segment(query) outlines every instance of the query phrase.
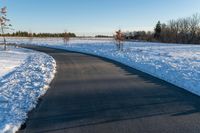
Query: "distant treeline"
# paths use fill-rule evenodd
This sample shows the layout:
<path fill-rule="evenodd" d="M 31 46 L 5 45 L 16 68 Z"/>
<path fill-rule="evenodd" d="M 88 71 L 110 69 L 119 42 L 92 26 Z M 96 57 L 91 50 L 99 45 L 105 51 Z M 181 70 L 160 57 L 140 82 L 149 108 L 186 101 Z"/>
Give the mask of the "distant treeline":
<path fill-rule="evenodd" d="M 125 39 L 130 39 L 146 41 L 154 41 L 168 43 L 173 43 L 192 44 L 200 44 L 200 14 L 196 14 L 190 17 L 177 19 L 178 20 L 171 20 L 167 23 L 162 23 L 159 21 L 156 25 L 154 31 L 154 32 L 137 31 L 125 33 Z"/>
<path fill-rule="evenodd" d="M 16 31 L 18 32 L 4 34 L 4 36 L 13 37 L 66 37 L 66 35 L 69 37 L 76 37 L 76 34 L 74 33 L 69 33 L 71 32 L 67 33 L 32 33 L 24 31 Z M 0 34 L 1 37 L 3 35 L 1 34 Z"/>
<path fill-rule="evenodd" d="M 94 37 L 99 38 L 113 38 L 113 36 L 101 35 L 97 35 Z"/>

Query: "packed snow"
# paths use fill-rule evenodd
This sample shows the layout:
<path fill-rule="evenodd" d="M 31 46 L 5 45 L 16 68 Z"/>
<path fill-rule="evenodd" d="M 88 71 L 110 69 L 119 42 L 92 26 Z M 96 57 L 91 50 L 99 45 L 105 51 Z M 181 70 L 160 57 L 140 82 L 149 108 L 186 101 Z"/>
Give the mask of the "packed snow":
<path fill-rule="evenodd" d="M 136 42 L 124 42 L 124 51 L 117 51 L 116 49 L 115 42 L 111 39 L 81 39 L 83 38 L 75 39 L 71 39 L 68 44 L 64 44 L 62 38 L 36 38 L 32 40 L 25 38 L 9 38 L 9 42 L 17 44 L 28 44 L 37 45 L 56 48 L 74 51 L 87 53 L 107 58 L 117 61 L 139 70 L 152 75 L 156 77 L 171 83 L 195 94 L 200 95 L 200 46 L 196 45 L 167 44 L 161 43 Z"/>
<path fill-rule="evenodd" d="M 35 107 L 39 98 L 44 95 L 50 83 L 54 76 L 55 72 L 56 63 L 54 59 L 50 56 L 41 52 L 37 52 L 30 50 L 20 48 L 8 47 L 7 51 L 3 51 L 3 47 L 0 46 L 0 133 L 12 133 L 16 132 L 25 121 L 27 117 L 27 113 Z"/>

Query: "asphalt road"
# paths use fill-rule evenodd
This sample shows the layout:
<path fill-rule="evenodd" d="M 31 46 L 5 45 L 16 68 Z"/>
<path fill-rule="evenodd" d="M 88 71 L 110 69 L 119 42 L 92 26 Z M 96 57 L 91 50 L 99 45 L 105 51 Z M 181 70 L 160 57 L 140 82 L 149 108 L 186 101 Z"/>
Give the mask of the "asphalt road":
<path fill-rule="evenodd" d="M 200 97 L 192 94 L 182 89 L 146 74 L 116 62 L 101 58 L 83 54 L 63 51 L 54 49 L 34 47 L 33 49 L 47 53 L 54 57 L 57 62 L 57 73 L 55 78 L 51 84 L 51 87 L 43 98 L 42 97 L 36 109 L 29 113 L 29 117 L 26 123 L 19 132 L 22 133 L 49 133 L 53 132 L 60 133 L 200 133 Z"/>

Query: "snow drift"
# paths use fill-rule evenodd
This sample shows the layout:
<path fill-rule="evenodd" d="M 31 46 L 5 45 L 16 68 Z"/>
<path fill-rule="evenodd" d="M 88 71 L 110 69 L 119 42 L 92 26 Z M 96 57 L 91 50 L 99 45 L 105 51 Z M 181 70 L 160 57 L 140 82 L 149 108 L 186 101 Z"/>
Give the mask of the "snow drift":
<path fill-rule="evenodd" d="M 17 131 L 20 127 L 25 121 L 27 117 L 27 113 L 35 107 L 39 98 L 44 95 L 48 88 L 50 83 L 54 77 L 56 64 L 55 60 L 50 56 L 46 54 L 29 50 L 21 49 L 15 50 L 17 49 L 11 49 L 7 51 L 2 52 L 3 54 L 0 53 L 0 56 L 3 55 L 9 55 L 9 51 L 15 53 L 17 50 L 19 54 L 15 54 L 16 58 L 19 57 L 20 61 L 14 64 L 12 68 L 7 71 L 0 75 L 0 132 L 12 133 Z M 3 64 L 1 60 L 7 60 L 7 64 L 11 63 L 15 60 L 9 56 L 4 56 L 4 58 L 0 58 L 0 64 L 0 68 L 1 68 Z M 2 71 L 5 71 L 5 69 L 0 69 Z M 5 63 L 3 67 L 7 66 Z M 24 58 L 20 58 L 24 55 Z"/>

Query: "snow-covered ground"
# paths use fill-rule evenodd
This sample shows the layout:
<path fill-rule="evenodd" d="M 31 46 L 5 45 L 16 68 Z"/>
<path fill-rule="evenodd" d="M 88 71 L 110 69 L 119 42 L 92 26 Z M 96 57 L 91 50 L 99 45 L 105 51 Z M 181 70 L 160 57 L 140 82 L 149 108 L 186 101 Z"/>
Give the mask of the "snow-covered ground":
<path fill-rule="evenodd" d="M 22 44 L 30 44 L 50 47 L 63 49 L 87 53 L 104 57 L 123 63 L 129 66 L 137 69 L 152 75 L 158 78 L 162 79 L 175 85 L 185 89 L 195 94 L 200 95 L 200 46 L 194 45 L 167 44 L 161 43 L 136 42 L 125 42 L 124 52 L 117 51 L 113 39 L 72 39 L 67 45 L 63 43 L 62 38 L 44 38 L 34 39 L 30 41 L 28 38 L 10 38 L 9 41 L 13 43 Z"/>
<path fill-rule="evenodd" d="M 170 44 L 139 42 L 124 42 L 124 52 L 117 51 L 113 39 L 72 39 L 67 45 L 63 43 L 62 38 L 40 38 L 31 40 L 27 38 L 9 38 L 8 41 L 12 43 L 28 45 L 27 44 L 37 45 L 56 48 L 92 54 L 118 61 L 129 66 L 150 74 L 187 90 L 195 94 L 200 95 L 200 46 L 190 45 Z M 36 106 L 37 99 L 44 94 L 55 72 L 55 62 L 53 58 L 43 53 L 35 52 L 30 50 L 9 48 L 8 52 L 2 51 L 2 47 L 0 47 L 0 132 L 14 132 L 17 130 L 27 117 L 27 112 Z"/>
<path fill-rule="evenodd" d="M 34 108 L 36 105 L 37 101 L 40 96 L 44 95 L 47 89 L 49 84 L 54 77 L 56 64 L 54 59 L 50 56 L 46 54 L 25 49 L 20 48 L 8 47 L 8 51 L 3 51 L 3 47 L 0 46 L 0 133 L 12 133 L 17 131 L 27 118 L 27 112 Z"/>
<path fill-rule="evenodd" d="M 67 45 L 63 43 L 62 38 L 39 38 L 31 40 L 27 38 L 8 38 L 9 42 L 19 44 L 28 44 L 37 45 L 56 48 L 74 51 L 87 53 L 111 59 L 125 64 L 129 66 L 150 74 L 173 84 L 191 92 L 195 94 L 200 95 L 200 46 L 194 45 L 166 44 L 160 43 L 136 42 L 124 42 L 124 52 L 117 51 L 113 39 L 72 39 Z M 0 99 L 0 105 L 0 113 L 9 117 L 4 117 L 0 116 L 0 121 L 3 121 L 3 124 L 1 124 L 0 129 L 4 128 L 5 123 L 11 123 L 6 126 L 6 128 L 12 127 L 12 123 L 17 123 L 23 121 L 26 117 L 25 112 L 35 106 L 35 97 L 39 97 L 41 94 L 41 89 L 46 85 L 37 83 L 39 81 L 52 78 L 46 78 L 39 74 L 40 72 L 46 73 L 49 77 L 52 66 L 51 64 L 44 64 L 45 66 L 47 65 L 48 70 L 42 70 L 44 67 L 41 68 L 41 64 L 45 62 L 50 62 L 53 60 L 50 58 L 46 58 L 46 55 L 42 54 L 44 56 L 30 56 L 24 61 L 24 57 L 17 59 L 15 65 L 17 65 L 21 62 L 26 62 L 17 69 L 9 74 L 3 77 L 0 81 L 0 95 L 4 94 Z M 19 97 L 18 101 L 22 101 L 22 104 L 17 104 L 12 107 L 9 105 L 13 105 L 16 97 Z M 25 85 L 26 91 L 24 91 L 24 88 L 20 88 L 21 84 L 24 84 L 24 80 L 28 83 Z M 13 94 L 11 98 L 7 98 L 7 94 Z M 19 88 L 19 91 L 12 90 L 13 86 L 15 88 Z M 16 110 L 15 113 L 11 114 L 12 110 Z M 13 120 L 14 116 L 23 116 L 21 117 L 17 117 Z M 23 79 L 22 81 L 18 80 L 11 80 L 14 79 Z M 4 89 L 8 86 L 12 86 L 8 89 Z M 37 60 L 41 60 L 41 62 L 36 63 Z M 35 77 L 33 79 L 27 77 Z M 11 110 L 10 112 L 6 112 L 7 110 Z M 10 72 L 10 69 L 6 70 Z M 14 76 L 20 76 L 17 78 Z M 27 91 L 30 95 L 27 95 Z M 26 99 L 32 99 L 30 101 Z M 28 104 L 30 102 L 34 103 Z M 33 53 L 34 55 L 38 54 Z M 12 70 L 12 64 L 11 67 Z"/>

